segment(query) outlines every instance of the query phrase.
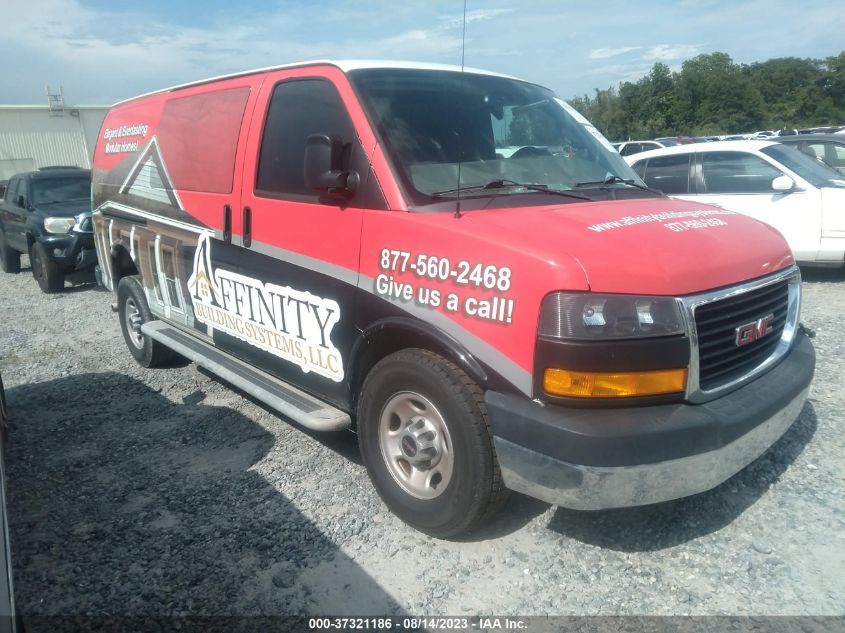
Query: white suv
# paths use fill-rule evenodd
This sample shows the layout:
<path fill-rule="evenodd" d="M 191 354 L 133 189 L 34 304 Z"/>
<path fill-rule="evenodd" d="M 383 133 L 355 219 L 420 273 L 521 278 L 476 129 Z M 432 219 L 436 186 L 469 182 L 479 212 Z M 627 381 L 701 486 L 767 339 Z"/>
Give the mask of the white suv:
<path fill-rule="evenodd" d="M 791 146 L 769 141 L 723 141 L 703 144 L 685 145 L 644 152 L 624 158 L 648 185 L 671 196 L 721 207 L 753 217 L 771 225 L 783 234 L 800 263 L 823 265 L 845 265 L 845 182 L 840 174 Z"/>

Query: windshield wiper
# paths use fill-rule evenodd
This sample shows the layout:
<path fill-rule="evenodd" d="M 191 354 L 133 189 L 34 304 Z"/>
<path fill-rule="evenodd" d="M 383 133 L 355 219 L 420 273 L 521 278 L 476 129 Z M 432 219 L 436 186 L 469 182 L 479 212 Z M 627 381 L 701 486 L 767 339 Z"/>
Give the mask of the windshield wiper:
<path fill-rule="evenodd" d="M 615 175 L 609 175 L 603 180 L 579 182 L 575 184 L 575 188 L 594 186 L 616 184 L 624 184 L 643 190 L 657 194 L 661 196 L 666 196 L 662 191 L 640 184 L 632 179 L 624 179 Z"/>
<path fill-rule="evenodd" d="M 521 188 L 548 194 L 568 197 L 583 200 L 592 200 L 592 198 L 567 191 L 550 188 L 546 185 L 523 183 L 505 179 L 491 181 L 483 185 L 468 186 L 435 192 L 430 194 L 434 198 L 448 196 L 451 194 L 458 194 L 466 192 L 494 190 L 508 188 Z"/>

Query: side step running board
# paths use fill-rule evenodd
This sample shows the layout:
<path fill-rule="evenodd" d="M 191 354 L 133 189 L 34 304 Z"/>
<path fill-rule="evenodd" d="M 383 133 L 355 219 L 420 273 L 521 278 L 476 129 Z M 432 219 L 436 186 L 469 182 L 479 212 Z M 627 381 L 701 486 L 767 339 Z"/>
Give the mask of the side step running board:
<path fill-rule="evenodd" d="M 141 325 L 143 333 L 241 389 L 272 408 L 303 426 L 316 431 L 336 431 L 350 428 L 351 420 L 348 414 L 273 376 L 218 350 L 214 347 L 158 319 Z"/>

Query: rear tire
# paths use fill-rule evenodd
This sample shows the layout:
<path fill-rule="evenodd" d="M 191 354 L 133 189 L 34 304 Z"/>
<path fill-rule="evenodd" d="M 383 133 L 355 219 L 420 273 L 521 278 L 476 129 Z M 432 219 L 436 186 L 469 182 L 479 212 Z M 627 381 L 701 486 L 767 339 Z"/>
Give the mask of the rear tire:
<path fill-rule="evenodd" d="M 5 233 L 0 230 L 0 268 L 7 273 L 20 273 L 20 257 L 21 253 L 11 248 L 6 241 Z"/>
<path fill-rule="evenodd" d="M 61 267 L 50 258 L 45 248 L 40 242 L 35 242 L 30 249 L 30 261 L 33 275 L 42 291 L 43 292 L 49 294 L 61 292 L 64 287 L 64 273 Z"/>
<path fill-rule="evenodd" d="M 385 503 L 403 521 L 422 532 L 441 538 L 453 537 L 483 524 L 499 509 L 507 497 L 496 458 L 481 388 L 462 370 L 441 356 L 422 349 L 406 349 L 384 358 L 369 373 L 363 386 L 357 417 L 359 440 L 362 457 L 374 486 Z"/>
<path fill-rule="evenodd" d="M 141 332 L 141 326 L 145 323 L 156 320 L 150 310 L 138 276 L 128 276 L 122 278 L 118 284 L 117 293 L 118 310 L 122 332 L 128 348 L 135 359 L 141 366 L 149 368 L 165 364 L 176 356 L 175 352 Z"/>

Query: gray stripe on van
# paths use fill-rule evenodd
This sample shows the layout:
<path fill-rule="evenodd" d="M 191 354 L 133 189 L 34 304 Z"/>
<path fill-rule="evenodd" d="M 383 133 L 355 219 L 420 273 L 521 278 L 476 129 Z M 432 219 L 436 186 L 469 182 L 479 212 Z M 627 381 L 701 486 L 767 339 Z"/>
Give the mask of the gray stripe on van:
<path fill-rule="evenodd" d="M 375 281 L 372 277 L 360 275 L 355 271 L 305 255 L 253 240 L 251 249 L 262 254 L 308 269 L 356 286 L 360 289 L 391 303 L 411 315 L 434 325 L 461 342 L 474 356 L 500 374 L 522 392 L 530 397 L 533 385 L 531 372 L 524 369 L 504 354 L 445 315 L 434 309 L 420 307 L 413 302 L 406 303 L 378 294 L 375 290 Z"/>
<path fill-rule="evenodd" d="M 357 285 L 358 273 L 347 268 L 295 252 L 257 241 L 253 241 L 249 249 L 268 256 L 277 259 L 317 272 L 353 285 Z"/>
<path fill-rule="evenodd" d="M 461 342 L 470 352 L 509 381 L 527 396 L 531 396 L 533 384 L 531 372 L 524 369 L 504 354 L 442 313 L 436 310 L 419 306 L 414 302 L 404 302 L 378 294 L 375 290 L 375 282 L 374 278 L 362 275 L 359 280 L 358 287 L 395 305 L 403 310 L 420 319 L 431 323 Z"/>

